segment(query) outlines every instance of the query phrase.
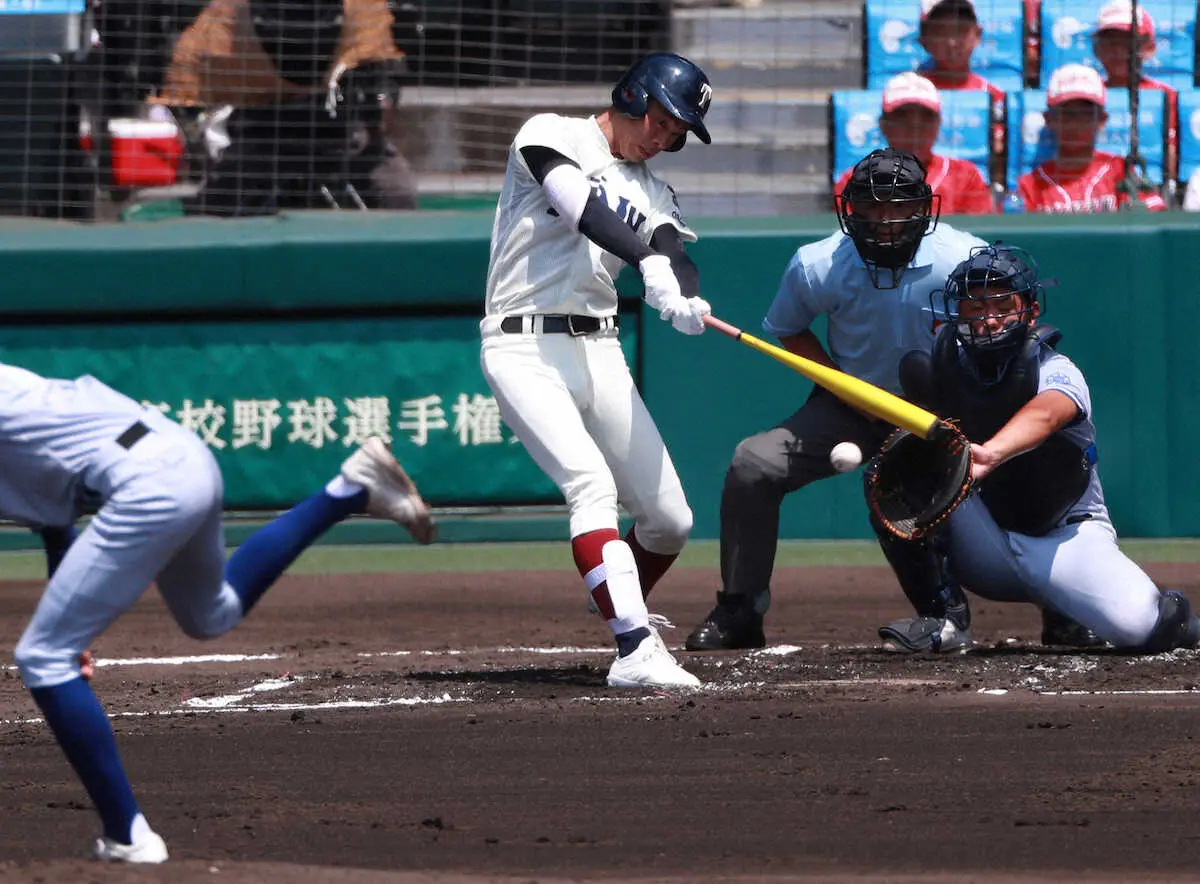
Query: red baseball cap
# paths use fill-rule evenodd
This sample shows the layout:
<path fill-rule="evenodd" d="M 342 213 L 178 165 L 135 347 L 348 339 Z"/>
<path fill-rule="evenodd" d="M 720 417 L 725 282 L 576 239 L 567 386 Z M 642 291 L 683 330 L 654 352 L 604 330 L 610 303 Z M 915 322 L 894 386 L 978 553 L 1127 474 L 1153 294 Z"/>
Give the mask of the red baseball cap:
<path fill-rule="evenodd" d="M 882 105 L 883 112 L 887 113 L 901 106 L 913 104 L 920 105 L 940 114 L 941 110 L 941 102 L 939 93 L 935 85 L 929 80 L 914 72 L 905 72 L 895 76 L 888 81 L 883 92 Z"/>
<path fill-rule="evenodd" d="M 1099 73 L 1095 70 L 1082 64 L 1073 63 L 1061 66 L 1052 74 L 1047 91 L 1047 106 L 1053 107 L 1068 101 L 1077 99 L 1086 100 L 1096 104 L 1103 108 L 1106 104 L 1106 87 Z"/>
<path fill-rule="evenodd" d="M 1118 30 L 1128 32 L 1132 29 L 1133 13 L 1131 0 L 1112 0 L 1099 10 L 1096 26 L 1096 31 L 1111 30 Z M 1155 25 L 1152 17 L 1144 6 L 1139 5 L 1137 12 L 1138 34 L 1152 38 L 1155 36 Z"/>

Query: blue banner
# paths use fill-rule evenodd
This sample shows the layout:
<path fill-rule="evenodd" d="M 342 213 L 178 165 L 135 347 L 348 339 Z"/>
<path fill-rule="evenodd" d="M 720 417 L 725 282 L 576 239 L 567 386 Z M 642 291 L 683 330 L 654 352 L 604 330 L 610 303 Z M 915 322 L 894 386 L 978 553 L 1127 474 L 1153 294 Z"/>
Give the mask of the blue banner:
<path fill-rule="evenodd" d="M 0 0 L 0 14 L 82 14 L 85 10 L 85 0 Z"/>
<path fill-rule="evenodd" d="M 929 59 L 919 42 L 920 0 L 867 0 L 865 10 L 867 71 L 866 84 L 867 88 L 883 88 L 889 78 L 900 72 L 916 70 Z M 1004 91 L 1018 90 L 1023 87 L 1024 58 L 1023 37 L 1024 9 L 1021 0 L 974 0 L 982 33 L 980 44 L 972 56 L 971 69 Z"/>
<path fill-rule="evenodd" d="M 1046 92 L 1041 91 L 1008 94 L 1008 188 L 1015 191 L 1018 178 L 1054 155 L 1051 133 L 1045 129 Z M 1163 183 L 1164 170 L 1166 92 L 1154 89 L 1141 89 L 1139 93 L 1139 153 L 1146 162 L 1146 176 L 1155 183 Z M 1096 147 L 1099 151 L 1124 156 L 1129 153 L 1131 112 L 1128 92 L 1121 90 L 1109 90 L 1107 98 L 1108 121 L 1098 135 Z"/>
<path fill-rule="evenodd" d="M 1054 70 L 1067 63 L 1082 63 L 1099 71 L 1103 74 L 1103 69 L 1093 52 L 1092 42 L 1098 11 L 1103 4 L 1094 0 L 1042 0 L 1041 55 L 1041 86 L 1045 89 Z M 1143 70 L 1146 76 L 1163 81 L 1177 88 L 1189 88 L 1193 86 L 1197 5 L 1171 0 L 1139 0 L 1139 7 L 1150 13 L 1155 25 L 1155 54 L 1144 63 Z"/>
<path fill-rule="evenodd" d="M 854 90 L 833 92 L 831 96 L 833 130 L 832 137 L 832 183 L 836 184 L 842 174 L 872 150 L 888 146 L 878 125 L 882 104 L 882 90 Z M 942 104 L 942 122 L 933 152 L 941 155 L 969 160 L 978 167 L 985 181 L 989 180 L 989 146 L 990 98 L 986 91 L 945 91 L 940 93 Z"/>

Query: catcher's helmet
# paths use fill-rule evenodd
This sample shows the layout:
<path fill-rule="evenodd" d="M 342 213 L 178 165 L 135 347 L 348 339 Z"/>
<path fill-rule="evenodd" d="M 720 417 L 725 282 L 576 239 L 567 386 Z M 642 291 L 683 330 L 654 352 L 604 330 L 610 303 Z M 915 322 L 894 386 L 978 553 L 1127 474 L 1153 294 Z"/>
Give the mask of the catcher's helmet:
<path fill-rule="evenodd" d="M 612 92 L 612 104 L 621 113 L 631 118 L 641 118 L 647 113 L 650 99 L 656 100 L 674 117 L 688 124 L 704 144 L 711 144 L 711 137 L 703 121 L 712 100 L 712 88 L 706 75 L 698 66 L 684 57 L 671 53 L 656 53 L 644 57 L 630 68 L 615 85 Z M 686 133 L 666 150 L 677 151 L 683 147 L 686 140 Z"/>
<path fill-rule="evenodd" d="M 896 288 L 904 270 L 914 257 L 922 238 L 936 227 L 939 201 L 926 181 L 926 170 L 915 154 L 890 148 L 874 150 L 857 164 L 842 192 L 835 196 L 840 228 L 851 240 L 870 273 L 873 282 L 877 288 Z M 880 284 L 880 268 L 891 270 L 890 285 Z"/>
<path fill-rule="evenodd" d="M 957 265 L 948 278 L 944 290 L 931 293 L 931 305 L 940 295 L 943 314 L 953 323 L 954 334 L 967 353 L 976 369 L 984 369 L 983 374 L 998 380 L 1009 361 L 1021 348 L 1028 336 L 1029 328 L 1044 309 L 1044 283 L 1039 281 L 1037 265 L 1026 251 L 1012 246 L 993 244 L 972 249 L 967 259 Z M 1005 304 L 1002 312 L 974 307 L 968 311 L 974 320 L 963 317 L 963 303 L 985 304 L 1003 301 L 1014 295 L 1019 296 L 1011 303 Z"/>

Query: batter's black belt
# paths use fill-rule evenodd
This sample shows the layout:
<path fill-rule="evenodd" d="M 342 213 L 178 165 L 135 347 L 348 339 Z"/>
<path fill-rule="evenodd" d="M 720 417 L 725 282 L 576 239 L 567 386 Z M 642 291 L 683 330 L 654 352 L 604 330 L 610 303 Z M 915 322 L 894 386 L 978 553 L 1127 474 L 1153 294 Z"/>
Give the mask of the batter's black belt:
<path fill-rule="evenodd" d="M 131 449 L 134 445 L 151 431 L 140 419 L 132 424 L 117 437 L 116 442 L 119 446 L 127 450 Z"/>
<path fill-rule="evenodd" d="M 606 330 L 619 329 L 619 317 L 615 315 L 604 317 L 598 317 L 574 314 L 528 314 L 507 316 L 500 323 L 500 330 L 505 333 L 544 334 L 568 334 L 572 336 L 583 336 Z"/>

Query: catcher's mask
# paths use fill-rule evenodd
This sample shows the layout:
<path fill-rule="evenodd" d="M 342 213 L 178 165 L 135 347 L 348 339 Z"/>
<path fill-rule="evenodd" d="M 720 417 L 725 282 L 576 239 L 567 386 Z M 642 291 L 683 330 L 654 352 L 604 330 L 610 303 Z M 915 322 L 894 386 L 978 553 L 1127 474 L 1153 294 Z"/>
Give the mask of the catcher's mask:
<path fill-rule="evenodd" d="M 869 272 L 875 288 L 892 289 L 898 286 L 904 271 L 915 256 L 922 238 L 936 228 L 939 211 L 939 200 L 925 180 L 926 170 L 918 158 L 909 152 L 888 148 L 875 150 L 857 164 L 842 192 L 835 197 L 840 228 L 851 240 Z"/>
<path fill-rule="evenodd" d="M 1019 248 L 994 244 L 973 249 L 966 260 L 957 265 L 948 278 L 944 290 L 931 292 L 931 307 L 940 295 L 943 315 L 950 317 L 956 337 L 968 357 L 968 367 L 983 384 L 993 384 L 1001 379 L 1010 361 L 1021 349 L 1035 320 L 1044 310 L 1044 283 L 1039 280 L 1036 264 L 1028 253 Z"/>

